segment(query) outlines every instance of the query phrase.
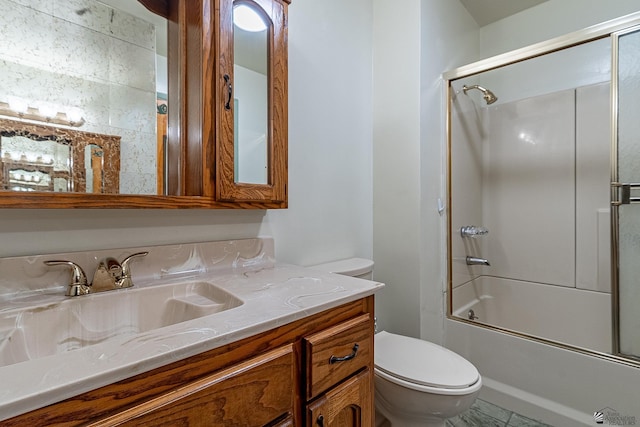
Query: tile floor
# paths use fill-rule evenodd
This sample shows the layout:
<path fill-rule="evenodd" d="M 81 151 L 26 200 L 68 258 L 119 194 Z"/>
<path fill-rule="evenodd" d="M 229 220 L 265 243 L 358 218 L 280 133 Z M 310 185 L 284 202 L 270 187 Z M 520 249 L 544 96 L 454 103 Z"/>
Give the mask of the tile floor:
<path fill-rule="evenodd" d="M 456 417 L 446 420 L 446 427 L 553 427 L 525 417 L 482 400 L 478 399 L 469 410 Z"/>

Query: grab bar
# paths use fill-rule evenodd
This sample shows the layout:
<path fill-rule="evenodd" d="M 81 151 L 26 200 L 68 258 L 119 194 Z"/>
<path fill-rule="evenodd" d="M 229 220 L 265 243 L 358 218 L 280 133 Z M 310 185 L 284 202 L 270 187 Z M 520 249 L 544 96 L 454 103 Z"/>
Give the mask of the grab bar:
<path fill-rule="evenodd" d="M 612 182 L 611 186 L 616 189 L 620 188 L 619 200 L 613 201 L 611 202 L 612 206 L 617 206 L 631 204 L 640 203 L 640 197 L 631 197 L 631 191 L 633 190 L 640 189 L 640 183 L 626 183 Z"/>

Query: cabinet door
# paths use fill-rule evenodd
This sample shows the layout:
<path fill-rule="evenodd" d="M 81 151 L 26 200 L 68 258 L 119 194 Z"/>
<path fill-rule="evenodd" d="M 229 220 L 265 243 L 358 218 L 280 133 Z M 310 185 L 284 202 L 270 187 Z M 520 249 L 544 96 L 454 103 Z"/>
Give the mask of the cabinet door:
<path fill-rule="evenodd" d="M 349 379 L 321 396 L 315 401 L 308 405 L 306 427 L 368 427 L 373 425 L 372 415 L 373 407 L 371 388 L 371 370 L 366 370 Z"/>
<path fill-rule="evenodd" d="M 287 12 L 288 0 L 220 0 L 220 54 L 218 60 L 218 93 L 216 110 L 218 114 L 217 144 L 216 199 L 223 201 L 264 201 L 285 204 L 287 199 L 287 149 L 288 125 L 287 58 Z M 262 29 L 256 28 L 246 31 L 237 19 L 244 11 L 253 15 L 257 22 L 264 24 Z"/>
<path fill-rule="evenodd" d="M 295 367 L 293 349 L 290 345 L 252 359 L 171 391 L 164 395 L 92 425 L 109 426 L 121 425 L 130 426 L 164 426 L 181 425 L 215 427 L 238 426 L 293 425 L 286 422 L 293 416 L 293 398 Z"/>

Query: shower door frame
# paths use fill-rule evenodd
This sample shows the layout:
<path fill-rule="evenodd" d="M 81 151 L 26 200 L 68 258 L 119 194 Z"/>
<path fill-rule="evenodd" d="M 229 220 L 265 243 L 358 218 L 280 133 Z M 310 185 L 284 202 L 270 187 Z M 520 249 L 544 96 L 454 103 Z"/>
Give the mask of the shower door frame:
<path fill-rule="evenodd" d="M 504 333 L 609 360 L 636 367 L 640 366 L 640 359 L 620 353 L 619 320 L 619 272 L 618 239 L 619 225 L 618 218 L 619 192 L 616 185 L 618 176 L 617 170 L 618 72 L 618 37 L 640 29 L 640 11 L 555 38 L 469 64 L 443 73 L 445 111 L 446 153 L 446 197 L 447 255 L 446 259 L 447 285 L 447 318 L 453 320 L 499 331 Z M 476 75 L 488 71 L 569 48 L 609 37 L 612 45 L 611 60 L 611 93 L 610 97 L 611 115 L 611 133 L 610 137 L 611 157 L 611 201 L 610 205 L 611 229 L 611 290 L 612 312 L 612 354 L 606 353 L 575 346 L 495 326 L 479 323 L 453 315 L 453 302 L 452 231 L 451 198 L 452 190 L 451 167 L 452 141 L 452 110 L 450 101 L 452 97 L 452 81 Z"/>
<path fill-rule="evenodd" d="M 611 94 L 612 112 L 611 123 L 617 125 L 611 127 L 612 136 L 611 173 L 611 214 L 612 236 L 612 277 L 612 287 L 613 317 L 612 321 L 613 351 L 615 356 L 632 359 L 640 366 L 640 357 L 622 353 L 620 347 L 620 322 L 619 299 L 619 283 L 620 279 L 619 270 L 620 257 L 619 252 L 619 234 L 620 230 L 619 211 L 620 207 L 629 203 L 622 202 L 619 189 L 624 185 L 619 182 L 618 165 L 618 116 L 619 62 L 619 37 L 640 31 L 640 23 L 636 24 L 611 34 L 612 42 L 612 90 Z"/>

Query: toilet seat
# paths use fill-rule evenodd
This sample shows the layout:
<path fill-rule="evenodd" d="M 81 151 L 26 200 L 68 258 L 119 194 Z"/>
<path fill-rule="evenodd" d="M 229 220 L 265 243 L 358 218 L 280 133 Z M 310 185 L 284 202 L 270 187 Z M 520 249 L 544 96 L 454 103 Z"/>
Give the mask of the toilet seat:
<path fill-rule="evenodd" d="M 456 353 L 443 347 L 423 340 L 394 334 L 383 331 L 375 334 L 375 349 L 374 353 L 376 374 L 387 380 L 402 386 L 421 391 L 442 394 L 464 394 L 472 392 L 481 386 L 480 376 L 476 368 L 468 361 Z"/>

